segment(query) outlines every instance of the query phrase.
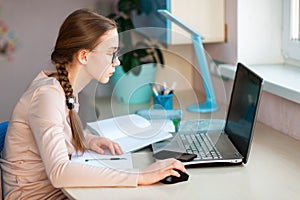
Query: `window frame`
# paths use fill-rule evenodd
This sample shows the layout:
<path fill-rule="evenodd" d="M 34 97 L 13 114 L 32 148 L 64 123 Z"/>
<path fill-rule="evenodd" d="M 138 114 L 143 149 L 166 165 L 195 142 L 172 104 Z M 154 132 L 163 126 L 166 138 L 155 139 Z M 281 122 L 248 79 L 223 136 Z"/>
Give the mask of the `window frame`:
<path fill-rule="evenodd" d="M 298 40 L 292 40 L 290 39 L 291 33 L 290 25 L 291 23 L 290 19 L 291 11 L 291 0 L 283 0 L 283 20 L 282 31 L 283 29 L 282 36 L 282 53 L 284 58 L 287 62 L 291 62 L 295 63 L 296 62 L 300 67 L 300 41 Z"/>

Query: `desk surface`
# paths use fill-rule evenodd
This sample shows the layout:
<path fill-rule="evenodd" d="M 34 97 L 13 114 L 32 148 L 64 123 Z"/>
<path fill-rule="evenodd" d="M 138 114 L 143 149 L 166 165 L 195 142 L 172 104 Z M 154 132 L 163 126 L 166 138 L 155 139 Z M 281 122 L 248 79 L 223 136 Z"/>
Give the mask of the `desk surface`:
<path fill-rule="evenodd" d="M 257 123 L 254 135 L 249 161 L 246 165 L 236 166 L 214 167 L 208 167 L 188 168 L 187 171 L 190 175 L 189 181 L 170 185 L 166 185 L 159 183 L 149 186 L 141 186 L 134 188 L 64 188 L 63 191 L 72 199 L 87 199 L 91 200 L 96 199 L 183 199 L 238 199 L 250 200 L 265 199 L 287 199 L 291 200 L 296 199 L 300 199 L 300 158 L 299 154 L 300 150 L 300 142 L 288 136 L 284 135 L 261 123 Z M 133 154 L 134 167 L 139 168 L 150 164 L 153 160 L 149 151 L 141 151 Z M 191 118 L 195 116 L 187 116 Z"/>

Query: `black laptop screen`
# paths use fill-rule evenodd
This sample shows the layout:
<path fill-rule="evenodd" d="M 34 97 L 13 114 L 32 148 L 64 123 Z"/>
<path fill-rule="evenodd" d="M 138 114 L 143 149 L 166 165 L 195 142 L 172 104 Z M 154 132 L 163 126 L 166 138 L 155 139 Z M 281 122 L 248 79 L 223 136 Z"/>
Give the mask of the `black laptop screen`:
<path fill-rule="evenodd" d="M 228 111 L 227 121 L 225 127 L 225 133 L 228 135 L 232 142 L 242 155 L 244 158 L 243 162 L 246 163 L 250 149 L 250 145 L 252 138 L 252 134 L 255 121 L 255 116 L 257 111 L 261 89 L 262 83 L 262 79 L 239 62 L 235 77 L 231 97 L 231 102 Z"/>

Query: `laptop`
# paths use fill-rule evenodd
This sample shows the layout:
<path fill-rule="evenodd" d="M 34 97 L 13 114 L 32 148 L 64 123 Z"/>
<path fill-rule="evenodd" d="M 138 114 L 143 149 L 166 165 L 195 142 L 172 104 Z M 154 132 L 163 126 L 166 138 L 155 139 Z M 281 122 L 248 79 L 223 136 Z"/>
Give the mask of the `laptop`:
<path fill-rule="evenodd" d="M 184 161 L 184 165 L 205 164 L 246 164 L 248 160 L 255 123 L 260 100 L 263 82 L 263 79 L 241 63 L 238 63 L 232 90 L 227 116 L 222 128 L 218 129 L 212 128 L 213 126 L 223 120 L 205 119 L 198 119 L 199 125 L 203 124 L 202 130 L 195 128 L 195 130 L 188 130 L 180 129 L 171 139 L 152 144 L 152 148 L 155 159 L 158 154 L 160 159 L 163 152 L 176 152 L 184 154 L 196 154 L 196 157 L 191 160 Z M 185 121 L 185 125 L 196 121 Z"/>

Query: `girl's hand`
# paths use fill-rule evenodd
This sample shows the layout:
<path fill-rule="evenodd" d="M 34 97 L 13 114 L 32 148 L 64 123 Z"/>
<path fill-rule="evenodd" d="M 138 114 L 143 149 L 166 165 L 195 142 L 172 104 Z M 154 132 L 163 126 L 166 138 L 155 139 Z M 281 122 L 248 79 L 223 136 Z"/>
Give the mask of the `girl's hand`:
<path fill-rule="evenodd" d="M 90 144 L 90 149 L 98 153 L 103 154 L 105 153 L 105 149 L 109 149 L 112 155 L 118 154 L 119 155 L 123 154 L 123 152 L 121 148 L 118 143 L 114 142 L 107 138 L 103 137 L 96 137 L 91 140 L 89 146 Z"/>
<path fill-rule="evenodd" d="M 157 182 L 163 179 L 168 176 L 172 175 L 180 178 L 180 174 L 176 171 L 173 169 L 177 169 L 183 172 L 187 172 L 183 164 L 179 161 L 175 159 L 171 158 L 171 159 L 160 160 L 141 170 L 139 175 L 138 182 L 139 185 L 149 185 Z"/>

